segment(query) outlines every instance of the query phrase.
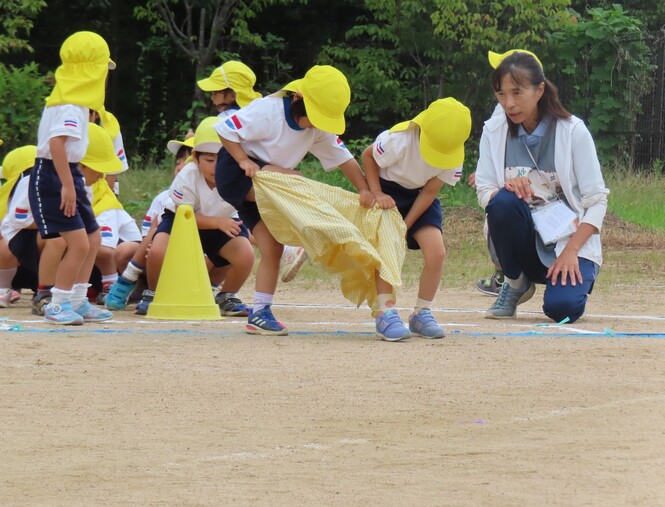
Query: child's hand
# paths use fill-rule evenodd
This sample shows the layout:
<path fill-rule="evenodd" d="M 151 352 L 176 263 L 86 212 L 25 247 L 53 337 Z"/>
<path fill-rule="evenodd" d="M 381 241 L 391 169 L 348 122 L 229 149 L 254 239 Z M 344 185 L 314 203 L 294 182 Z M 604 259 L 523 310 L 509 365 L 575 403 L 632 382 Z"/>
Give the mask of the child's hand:
<path fill-rule="evenodd" d="M 70 217 L 76 215 L 76 191 L 73 185 L 63 185 L 61 191 L 61 203 L 60 208 L 63 212 L 65 216 Z"/>
<path fill-rule="evenodd" d="M 373 193 L 367 189 L 361 189 L 359 192 L 359 200 L 362 207 L 366 208 L 370 208 L 376 203 L 376 199 Z"/>
<path fill-rule="evenodd" d="M 218 228 L 228 236 L 232 238 L 236 237 L 240 234 L 242 221 L 237 221 L 231 218 L 221 218 L 219 224 Z"/>
<path fill-rule="evenodd" d="M 246 159 L 239 163 L 240 168 L 245 172 L 246 176 L 253 178 L 260 169 L 260 167 L 256 163 L 249 159 Z"/>
<path fill-rule="evenodd" d="M 396 206 L 394 199 L 390 196 L 382 192 L 374 193 L 375 198 L 378 205 L 383 209 L 388 209 L 392 208 Z"/>

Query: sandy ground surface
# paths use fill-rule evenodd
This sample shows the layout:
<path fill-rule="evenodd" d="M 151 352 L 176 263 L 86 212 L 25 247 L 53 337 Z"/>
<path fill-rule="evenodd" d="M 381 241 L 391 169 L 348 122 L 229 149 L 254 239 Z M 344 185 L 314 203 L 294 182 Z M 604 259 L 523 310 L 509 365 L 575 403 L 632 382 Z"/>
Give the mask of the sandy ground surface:
<path fill-rule="evenodd" d="M 378 341 L 367 309 L 350 307 L 334 286 L 303 289 L 291 284 L 282 286 L 274 313 L 292 329 L 288 337 L 261 337 L 244 334 L 241 320 L 197 323 L 148 320 L 120 311 L 112 322 L 75 328 L 50 327 L 30 315 L 28 298 L 2 313 L 4 326 L 21 330 L 0 332 L 0 505 L 81 505 L 497 505 L 665 505 L 665 286 L 595 290 L 583 322 L 555 327 L 540 313 L 541 293 L 522 307 L 516 321 L 485 321 L 481 315 L 493 300 L 470 289 L 443 289 L 435 315 L 449 333 L 443 341 L 415 338 L 398 344 Z M 415 292 L 404 293 L 401 302 L 413 301 Z"/>

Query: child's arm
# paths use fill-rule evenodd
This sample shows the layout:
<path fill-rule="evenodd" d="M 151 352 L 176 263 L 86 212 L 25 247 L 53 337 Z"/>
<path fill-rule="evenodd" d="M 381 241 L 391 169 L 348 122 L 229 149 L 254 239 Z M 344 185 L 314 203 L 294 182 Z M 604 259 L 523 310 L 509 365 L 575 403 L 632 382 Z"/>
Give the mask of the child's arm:
<path fill-rule="evenodd" d="M 212 230 L 216 229 L 220 230 L 230 237 L 233 238 L 237 237 L 240 233 L 241 229 L 241 221 L 237 221 L 232 218 L 226 217 L 207 216 L 199 214 L 196 214 L 197 229 L 205 229 Z"/>
<path fill-rule="evenodd" d="M 339 166 L 341 170 L 358 191 L 361 206 L 368 208 L 372 207 L 376 203 L 374 194 L 371 192 L 367 182 L 355 158 L 351 158 Z"/>
<path fill-rule="evenodd" d="M 444 183 L 439 177 L 433 177 L 423 187 L 414 202 L 411 208 L 404 218 L 404 221 L 408 230 L 415 222 L 427 209 L 437 197 L 438 194 Z"/>
<path fill-rule="evenodd" d="M 253 178 L 260 169 L 259 165 L 252 161 L 242 147 L 238 142 L 231 141 L 220 136 L 222 144 L 227 151 L 235 160 L 248 177 Z"/>
<path fill-rule="evenodd" d="M 65 146 L 67 140 L 67 136 L 57 136 L 49 139 L 49 146 L 55 168 L 62 185 L 61 194 L 61 202 L 60 209 L 63 210 L 65 216 L 70 217 L 75 215 L 76 211 L 76 192 L 67 157 Z"/>
<path fill-rule="evenodd" d="M 364 151 L 362 155 L 362 161 L 366 179 L 370 190 L 373 194 L 376 200 L 376 203 L 383 209 L 388 209 L 394 207 L 396 204 L 392 197 L 382 192 L 379 180 L 379 167 L 373 156 L 373 145 L 369 145 Z"/>

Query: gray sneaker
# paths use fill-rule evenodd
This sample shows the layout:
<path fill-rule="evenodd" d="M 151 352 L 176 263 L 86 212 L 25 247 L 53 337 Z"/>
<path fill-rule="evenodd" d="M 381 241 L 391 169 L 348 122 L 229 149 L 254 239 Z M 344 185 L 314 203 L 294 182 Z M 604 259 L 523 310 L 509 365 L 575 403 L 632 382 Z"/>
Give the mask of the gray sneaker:
<path fill-rule="evenodd" d="M 485 313 L 485 318 L 490 319 L 502 319 L 515 318 L 517 306 L 527 301 L 532 298 L 535 292 L 535 284 L 531 281 L 526 288 L 520 290 L 512 288 L 506 281 L 502 286 L 499 294 L 495 302 Z"/>

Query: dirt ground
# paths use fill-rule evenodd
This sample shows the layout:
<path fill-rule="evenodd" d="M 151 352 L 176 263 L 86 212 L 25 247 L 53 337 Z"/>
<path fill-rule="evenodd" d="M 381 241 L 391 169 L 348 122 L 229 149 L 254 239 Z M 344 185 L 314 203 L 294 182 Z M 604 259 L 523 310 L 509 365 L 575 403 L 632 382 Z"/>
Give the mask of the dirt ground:
<path fill-rule="evenodd" d="M 199 323 L 148 320 L 120 311 L 112 322 L 75 328 L 55 328 L 30 315 L 28 297 L 2 313 L 4 327 L 20 330 L 0 332 L 0 504 L 5 505 L 189 505 L 483 505 L 487 506 L 538 505 L 665 505 L 665 286 L 608 288 L 596 287 L 583 322 L 551 326 L 540 311 L 542 293 L 523 306 L 516 321 L 485 321 L 481 315 L 493 300 L 471 289 L 443 289 L 434 314 L 448 331 L 445 340 L 412 339 L 398 344 L 378 341 L 367 309 L 351 307 L 334 287 L 302 288 L 295 284 L 281 286 L 275 313 L 292 330 L 288 337 L 261 337 L 244 334 L 241 319 Z M 405 305 L 416 297 L 414 290 L 400 297 Z"/>

